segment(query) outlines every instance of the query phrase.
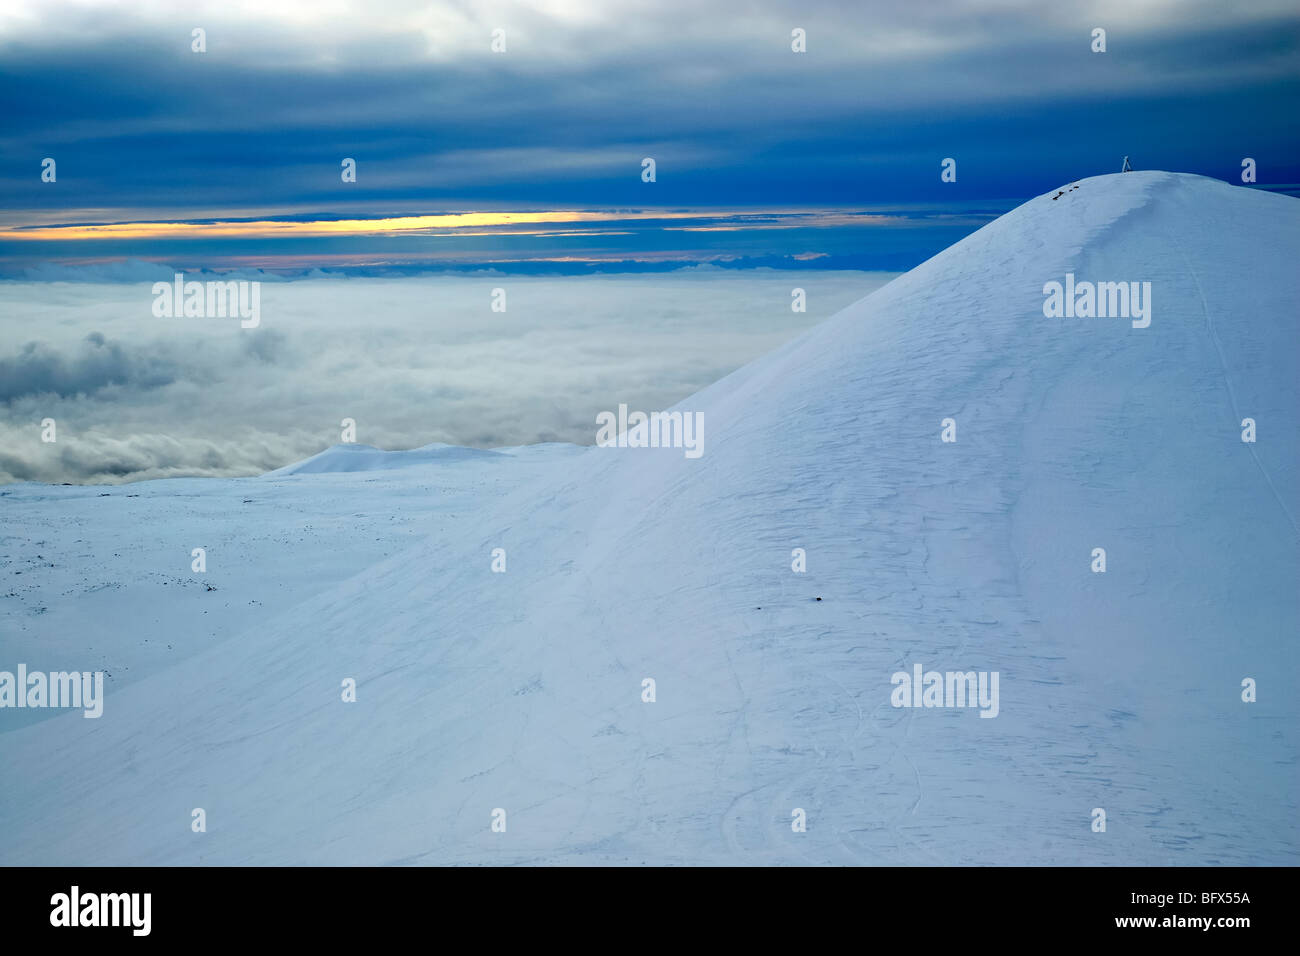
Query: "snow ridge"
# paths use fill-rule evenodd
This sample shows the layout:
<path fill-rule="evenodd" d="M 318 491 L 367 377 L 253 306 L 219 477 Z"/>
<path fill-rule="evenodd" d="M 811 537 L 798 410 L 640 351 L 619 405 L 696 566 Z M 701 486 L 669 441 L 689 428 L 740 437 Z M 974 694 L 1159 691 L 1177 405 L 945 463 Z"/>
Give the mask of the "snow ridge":
<path fill-rule="evenodd" d="M 1084 179 L 1027 203 L 808 332 L 675 406 L 705 414 L 706 454 L 599 448 L 554 458 L 528 482 L 478 496 L 472 514 L 196 655 L 109 694 L 101 721 L 59 717 L 0 735 L 0 802 L 10 823 L 0 862 L 66 863 L 1256 864 L 1298 862 L 1296 702 L 1299 550 L 1291 509 L 1300 495 L 1295 250 L 1300 244 L 1296 201 L 1169 172 Z M 1069 273 L 1094 281 L 1151 281 L 1154 320 L 1143 330 L 1119 319 L 1046 319 L 1042 286 Z M 922 667 L 1001 674 L 1000 715 L 891 706 L 891 674 Z M 401 474 L 436 475 L 451 455 L 439 451 Z M 189 810 L 205 807 L 209 832 L 188 833 Z M 1241 702 L 1243 677 L 1260 680 L 1258 702 Z M 1240 441 L 1244 416 L 1260 423 L 1255 446 Z M 357 680 L 357 704 L 339 702 L 342 679 Z M 493 808 L 508 811 L 507 833 L 489 830 Z M 1107 573 L 1089 570 L 1095 547 L 1107 549 Z M 304 495 L 322 479 L 305 472 L 291 482 Z M 807 550 L 807 573 L 791 571 L 793 549 Z M 490 571 L 494 548 L 509 556 L 505 574 Z M 1093 808 L 1106 810 L 1108 830 L 1092 832 Z M 945 418 L 955 421 L 956 442 L 939 440 Z M 808 832 L 792 831 L 793 811 L 805 811 Z M 330 450 L 331 463 L 373 452 Z M 656 701 L 642 701 L 644 679 L 655 680 Z"/>

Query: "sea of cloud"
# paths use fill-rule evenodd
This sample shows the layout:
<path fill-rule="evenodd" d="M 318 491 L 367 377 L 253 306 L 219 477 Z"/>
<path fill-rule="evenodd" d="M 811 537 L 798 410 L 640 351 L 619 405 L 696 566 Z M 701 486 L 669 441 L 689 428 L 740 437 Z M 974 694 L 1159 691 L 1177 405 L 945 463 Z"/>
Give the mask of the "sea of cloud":
<path fill-rule="evenodd" d="M 622 404 L 648 411 L 668 407 L 877 288 L 891 277 L 881 273 L 744 271 L 704 268 L 657 275 L 530 278 L 489 274 L 391 279 L 323 278 L 262 283 L 259 327 L 244 329 L 237 318 L 157 318 L 151 280 L 104 282 L 0 281 L 0 482 L 113 483 L 164 476 L 252 476 L 303 459 L 341 440 L 343 419 L 356 420 L 356 441 L 388 450 L 435 442 L 494 448 L 547 441 L 594 442 L 596 413 Z M 791 310 L 793 288 L 806 290 L 807 312 Z M 506 312 L 492 311 L 493 289 L 505 289 Z M 45 419 L 55 420 L 55 442 L 42 441 Z"/>

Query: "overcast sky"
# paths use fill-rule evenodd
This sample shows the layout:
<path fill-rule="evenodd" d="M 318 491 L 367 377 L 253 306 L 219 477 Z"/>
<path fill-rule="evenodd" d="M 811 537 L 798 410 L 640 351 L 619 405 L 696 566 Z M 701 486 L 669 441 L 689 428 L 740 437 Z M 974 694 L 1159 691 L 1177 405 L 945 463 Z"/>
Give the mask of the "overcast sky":
<path fill-rule="evenodd" d="M 619 222 L 377 233 L 363 226 L 339 235 L 221 236 L 195 228 L 169 236 L 22 241 L 22 229 L 36 225 L 220 218 L 374 218 L 451 210 L 856 209 L 1021 199 L 1084 176 L 1115 171 L 1126 153 L 1137 167 L 1189 171 L 1237 181 L 1242 157 L 1257 159 L 1261 184 L 1300 181 L 1298 9 L 1293 0 L 1222 2 L 955 0 L 916 2 L 613 0 L 597 2 L 372 2 L 66 3 L 43 1 L 0 7 L 0 258 L 187 257 L 319 256 L 324 264 L 361 256 L 496 259 L 606 255 L 617 260 L 679 247 L 700 261 L 740 243 L 742 254 L 771 257 L 791 247 L 790 234 L 737 229 L 669 233 Z M 957 183 L 940 182 L 940 160 L 958 159 Z M 358 163 L 356 183 L 341 182 L 340 161 L 350 156 Z M 40 182 L 43 158 L 57 161 L 57 184 Z M 791 52 L 791 30 L 805 29 L 807 53 Z M 657 160 L 656 183 L 640 180 L 644 157 Z M 207 52 L 192 53 L 191 31 L 205 29 Z M 1090 49 L 1096 27 L 1107 30 L 1105 54 Z M 494 29 L 504 30 L 506 53 L 490 51 Z M 924 244 L 927 256 L 953 241 L 946 234 Z M 811 255 L 821 231 L 792 244 Z"/>

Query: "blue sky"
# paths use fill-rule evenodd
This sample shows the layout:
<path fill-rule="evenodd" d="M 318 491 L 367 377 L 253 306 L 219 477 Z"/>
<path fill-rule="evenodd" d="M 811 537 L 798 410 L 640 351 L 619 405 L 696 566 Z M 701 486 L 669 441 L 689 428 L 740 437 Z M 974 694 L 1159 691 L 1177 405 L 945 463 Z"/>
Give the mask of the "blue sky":
<path fill-rule="evenodd" d="M 1062 3 L 948 0 L 922 3 L 710 2 L 321 3 L 9 3 L 0 16 L 0 272 L 48 261 L 79 263 L 139 258 L 196 268 L 226 266 L 499 269 L 528 272 L 671 268 L 694 262 L 810 268 L 909 268 L 1022 200 L 1074 179 L 1117 170 L 1126 153 L 1137 167 L 1190 171 L 1238 182 L 1242 157 L 1258 161 L 1260 185 L 1300 181 L 1296 107 L 1300 99 L 1300 16 L 1294 3 Z M 576 212 L 592 213 L 586 220 L 358 229 L 325 236 L 310 228 L 218 232 L 211 221 L 364 221 L 452 212 Z M 162 236 L 134 230 L 106 238 L 50 228 L 73 223 L 189 223 Z M 340 181 L 342 158 L 357 160 L 357 182 Z M 939 179 L 944 157 L 957 159 L 957 182 Z M 40 181 L 45 156 L 57 161 L 57 183 Z M 805 29 L 807 53 L 791 52 L 791 30 Z M 656 183 L 641 180 L 642 158 L 656 159 Z M 206 53 L 191 52 L 193 28 L 206 30 Z M 1106 29 L 1106 53 L 1091 51 L 1096 27 Z M 495 29 L 504 30 L 506 52 L 490 50 Z"/>

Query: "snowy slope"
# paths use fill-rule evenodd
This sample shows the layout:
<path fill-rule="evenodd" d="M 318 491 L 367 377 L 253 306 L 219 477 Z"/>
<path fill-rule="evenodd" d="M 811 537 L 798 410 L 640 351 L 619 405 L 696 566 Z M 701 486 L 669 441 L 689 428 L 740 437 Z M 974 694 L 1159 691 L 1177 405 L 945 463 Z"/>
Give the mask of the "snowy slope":
<path fill-rule="evenodd" d="M 582 452 L 579 446 L 556 444 L 494 451 L 450 448 L 388 452 L 357 445 L 332 448 L 295 466 L 255 479 L 168 479 L 113 486 L 52 486 L 30 483 L 0 486 L 0 669 L 13 671 L 16 662 L 37 662 L 45 670 L 102 670 L 109 693 L 263 621 L 269 610 L 283 609 L 332 587 L 430 534 L 455 535 L 459 526 L 472 527 L 480 501 L 542 478 L 553 463 Z M 0 732 L 58 715 L 58 710 L 0 710 Z M 205 549 L 206 573 L 191 573 L 193 548 Z M 284 481 L 300 467 L 313 473 Z M 410 463 L 437 463 L 437 467 L 407 468 Z"/>
<path fill-rule="evenodd" d="M 496 457 L 500 452 L 454 446 L 443 443 L 435 443 L 415 449 L 395 451 L 385 451 L 363 444 L 354 443 L 335 445 L 303 461 L 268 473 L 267 477 L 279 477 L 288 475 L 387 470 L 414 465 Z"/>
<path fill-rule="evenodd" d="M 0 734 L 0 861 L 8 863 L 1012 863 L 1183 864 L 1300 862 L 1297 828 L 1297 506 L 1300 502 L 1295 252 L 1300 246 L 1296 201 L 1173 173 L 1135 173 L 1094 178 L 1031 201 L 785 346 L 679 405 L 705 415 L 704 457 L 690 461 L 677 449 L 595 448 L 550 464 L 502 495 L 483 488 L 470 515 L 314 595 L 280 604 L 240 633 L 109 694 L 101 720 L 65 715 Z M 1082 279 L 1151 281 L 1153 321 L 1044 318 L 1042 284 L 1070 272 Z M 927 669 L 1000 672 L 1000 713 L 891 707 L 891 675 L 919 663 Z M 319 482 L 359 481 L 348 474 L 275 477 L 309 504 Z M 359 509 L 406 508 L 355 485 Z M 125 640 L 130 622 L 107 621 L 95 641 Z M 357 678 L 358 702 L 340 702 L 340 680 Z M 1241 702 L 1242 677 L 1259 681 L 1258 702 Z M 1089 571 L 1093 547 L 1107 549 L 1107 573 Z M 193 807 L 206 809 L 208 833 L 189 831 Z M 791 572 L 791 549 L 807 549 L 807 574 Z M 1245 416 L 1258 421 L 1258 443 L 1239 440 Z M 957 420 L 957 443 L 940 442 L 940 421 Z M 490 831 L 493 808 L 508 811 L 507 833 Z M 489 570 L 495 547 L 507 549 L 507 573 Z M 791 832 L 793 809 L 807 811 L 807 833 Z M 1095 807 L 1107 810 L 1107 832 L 1090 830 Z M 640 699 L 645 677 L 657 681 L 657 702 Z M 446 463 L 400 469 L 434 476 Z"/>

